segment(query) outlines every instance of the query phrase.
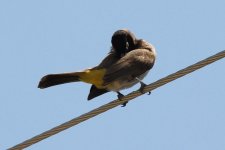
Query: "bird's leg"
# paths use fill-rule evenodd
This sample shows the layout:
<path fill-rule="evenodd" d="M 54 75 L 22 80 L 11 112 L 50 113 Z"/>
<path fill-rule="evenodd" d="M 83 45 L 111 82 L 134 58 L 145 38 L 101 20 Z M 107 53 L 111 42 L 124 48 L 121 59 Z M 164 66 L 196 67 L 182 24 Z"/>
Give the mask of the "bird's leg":
<path fill-rule="evenodd" d="M 144 91 L 144 89 L 147 85 L 138 78 L 136 76 L 136 78 L 139 82 L 141 84 L 141 88 L 140 86 L 139 90 L 142 94 L 146 93 Z M 148 95 L 152 94 L 150 93 L 152 92 L 148 92 Z"/>
<path fill-rule="evenodd" d="M 121 98 L 124 97 L 124 95 L 118 91 L 117 92 L 118 95 L 117 96 L 119 100 L 123 99 Z"/>
<path fill-rule="evenodd" d="M 118 95 L 117 96 L 120 101 L 124 96 L 123 94 L 118 91 L 117 92 Z M 125 107 L 128 102 L 129 101 L 127 101 L 123 103 L 121 107 Z"/>

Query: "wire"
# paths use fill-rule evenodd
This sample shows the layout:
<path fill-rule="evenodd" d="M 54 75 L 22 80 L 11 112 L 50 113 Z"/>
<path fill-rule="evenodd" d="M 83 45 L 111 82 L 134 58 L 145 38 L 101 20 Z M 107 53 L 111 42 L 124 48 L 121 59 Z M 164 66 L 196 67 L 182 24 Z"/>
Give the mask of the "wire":
<path fill-rule="evenodd" d="M 96 116 L 115 107 L 124 103 L 124 102 L 132 100 L 141 95 L 145 93 L 153 90 L 159 87 L 179 78 L 190 73 L 203 67 L 216 61 L 225 57 L 225 50 L 222 51 L 214 55 L 196 63 L 181 70 L 169 75 L 146 86 L 143 90 L 144 93 L 142 93 L 138 90 L 131 93 L 125 96 L 120 100 L 117 99 L 112 101 L 93 110 L 89 112 L 75 118 L 71 120 L 53 128 L 36 136 L 25 141 L 13 147 L 9 148 L 9 150 L 20 150 L 24 148 L 28 147 L 38 142 L 56 134 L 71 127 L 91 118 Z"/>

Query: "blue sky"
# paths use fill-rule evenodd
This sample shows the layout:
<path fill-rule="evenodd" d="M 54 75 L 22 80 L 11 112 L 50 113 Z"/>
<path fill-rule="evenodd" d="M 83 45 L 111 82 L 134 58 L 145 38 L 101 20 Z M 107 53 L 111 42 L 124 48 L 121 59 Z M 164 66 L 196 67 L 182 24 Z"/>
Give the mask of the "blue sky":
<path fill-rule="evenodd" d="M 155 1 L 149 0 L 130 1 L 130 0 L 99 1 L 71 0 L 40 0 L 36 1 L 22 0 L 12 0 L 10 1 L 0 1 L 0 66 L 1 70 L 0 87 L 1 91 L 0 98 L 0 149 L 5 149 L 10 147 L 104 104 L 116 98 L 116 93 L 109 93 L 88 102 L 86 99 L 89 91 L 90 85 L 83 83 L 77 83 L 58 86 L 43 90 L 38 89 L 37 85 L 41 77 L 47 74 L 80 70 L 97 65 L 109 51 L 111 44 L 111 37 L 114 31 L 123 28 L 128 28 L 139 38 L 143 38 L 155 46 L 158 54 L 156 64 L 144 81 L 146 83 L 150 83 L 178 70 L 225 49 L 224 39 L 225 15 L 225 1 L 221 0 L 208 1 L 198 0 L 181 1 L 177 0 L 166 1 L 160 0 Z M 155 90 L 151 94 L 142 96 L 131 102 L 124 108 L 118 107 L 69 129 L 27 148 L 29 150 L 35 150 L 52 149 L 56 150 L 65 149 L 93 149 L 122 150 L 126 149 L 133 150 L 139 149 L 168 150 L 197 150 L 201 149 L 208 150 L 224 150 L 225 144 L 225 80 L 224 59 L 217 62 Z M 138 84 L 130 89 L 121 92 L 126 94 L 139 88 Z"/>

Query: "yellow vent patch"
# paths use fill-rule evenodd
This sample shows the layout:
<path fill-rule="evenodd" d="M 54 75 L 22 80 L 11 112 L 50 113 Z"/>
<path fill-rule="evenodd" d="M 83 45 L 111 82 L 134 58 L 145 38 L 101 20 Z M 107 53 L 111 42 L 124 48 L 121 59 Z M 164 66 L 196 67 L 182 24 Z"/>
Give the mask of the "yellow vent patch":
<path fill-rule="evenodd" d="M 88 83 L 93 84 L 98 88 L 103 88 L 102 86 L 103 82 L 103 78 L 105 74 L 106 70 L 107 69 L 101 69 L 97 70 L 87 69 L 88 70 L 84 70 L 84 72 L 80 72 L 80 75 L 79 76 L 81 81 Z"/>

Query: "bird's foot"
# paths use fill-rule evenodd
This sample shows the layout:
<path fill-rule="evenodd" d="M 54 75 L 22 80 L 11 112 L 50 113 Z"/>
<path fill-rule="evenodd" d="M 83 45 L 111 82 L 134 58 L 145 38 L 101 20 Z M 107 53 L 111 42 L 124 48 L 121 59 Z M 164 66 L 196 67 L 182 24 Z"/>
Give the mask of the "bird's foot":
<path fill-rule="evenodd" d="M 118 95 L 117 96 L 120 101 L 124 96 L 122 93 L 118 92 L 117 93 Z"/>
<path fill-rule="evenodd" d="M 145 87 L 147 86 L 144 82 L 140 81 L 141 87 L 140 86 L 139 90 L 143 95 L 145 93 L 144 90 Z M 152 92 L 148 92 L 148 95 L 152 94 L 150 93 Z"/>
<path fill-rule="evenodd" d="M 117 96 L 119 100 L 123 100 L 122 99 L 124 96 L 122 93 L 118 92 L 117 93 L 118 95 Z M 128 101 L 127 101 L 123 103 L 121 107 L 125 107 L 127 105 Z"/>

